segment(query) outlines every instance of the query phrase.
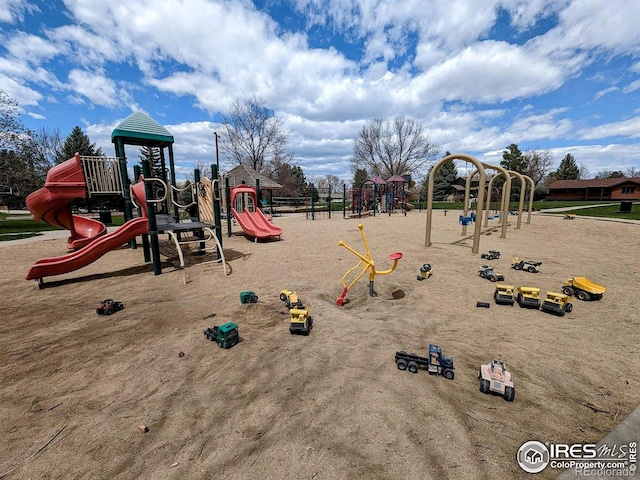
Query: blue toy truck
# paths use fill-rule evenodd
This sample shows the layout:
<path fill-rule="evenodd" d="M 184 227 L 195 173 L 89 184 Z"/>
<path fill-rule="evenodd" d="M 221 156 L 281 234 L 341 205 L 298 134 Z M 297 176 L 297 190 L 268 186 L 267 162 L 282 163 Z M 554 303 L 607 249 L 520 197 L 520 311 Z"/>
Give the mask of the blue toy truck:
<path fill-rule="evenodd" d="M 402 371 L 407 370 L 412 373 L 417 373 L 420 368 L 426 370 L 431 374 L 441 375 L 450 380 L 454 379 L 454 372 L 455 370 L 452 357 L 442 355 L 441 347 L 434 344 L 429 344 L 429 357 L 422 357 L 412 353 L 408 353 L 404 351 L 397 351 L 395 355 L 395 361 L 398 369 Z"/>

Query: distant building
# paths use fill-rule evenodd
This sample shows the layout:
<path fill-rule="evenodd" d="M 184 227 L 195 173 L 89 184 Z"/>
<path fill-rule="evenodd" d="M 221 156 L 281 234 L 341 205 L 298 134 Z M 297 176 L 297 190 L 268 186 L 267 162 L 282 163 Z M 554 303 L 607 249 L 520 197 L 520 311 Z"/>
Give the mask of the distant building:
<path fill-rule="evenodd" d="M 603 200 L 620 201 L 628 200 L 632 201 L 636 200 L 640 200 L 640 177 L 632 178 L 610 178 L 579 180 L 559 180 L 552 182 L 549 186 L 549 192 L 545 199 L 549 200 L 584 200 L 599 201 Z"/>

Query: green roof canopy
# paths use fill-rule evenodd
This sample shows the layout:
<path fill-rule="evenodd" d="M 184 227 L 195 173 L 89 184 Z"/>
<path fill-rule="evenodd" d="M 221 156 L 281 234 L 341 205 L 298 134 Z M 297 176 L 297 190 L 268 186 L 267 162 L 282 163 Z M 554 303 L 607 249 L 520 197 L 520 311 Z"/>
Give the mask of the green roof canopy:
<path fill-rule="evenodd" d="M 170 132 L 163 127 L 145 113 L 139 112 L 135 112 L 118 124 L 111 134 L 111 139 L 114 144 L 117 138 L 123 139 L 125 144 L 145 146 L 162 148 L 174 143 L 174 139 Z"/>

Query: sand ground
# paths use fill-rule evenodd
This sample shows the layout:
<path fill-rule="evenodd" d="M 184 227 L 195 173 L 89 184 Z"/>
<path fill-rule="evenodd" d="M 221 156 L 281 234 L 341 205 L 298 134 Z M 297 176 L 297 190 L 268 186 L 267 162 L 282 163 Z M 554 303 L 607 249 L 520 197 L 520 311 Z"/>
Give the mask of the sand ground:
<path fill-rule="evenodd" d="M 163 274 L 156 277 L 139 249 L 121 248 L 81 270 L 49 279 L 42 290 L 23 278 L 35 259 L 66 254 L 65 239 L 52 239 L 1 248 L 0 302 L 0 478 L 209 479 L 414 479 L 445 478 L 468 479 L 526 478 L 514 459 L 519 446 L 527 440 L 574 443 L 598 441 L 640 403 L 640 257 L 638 225 L 537 216 L 516 231 L 514 216 L 504 240 L 495 225 L 482 236 L 480 250 L 500 249 L 503 258 L 491 262 L 510 284 L 558 290 L 566 276 L 585 276 L 608 287 L 604 298 L 597 302 L 574 301 L 574 311 L 564 317 L 492 303 L 494 284 L 477 276 L 477 268 L 486 261 L 471 253 L 471 240 L 461 237 L 456 212 L 435 212 L 431 248 L 425 248 L 425 213 L 410 212 L 406 218 L 399 215 L 361 219 L 377 266 L 386 270 L 389 254 L 400 250 L 404 255 L 393 274 L 376 277 L 377 297 L 369 297 L 366 277 L 349 292 L 345 307 L 336 307 L 343 274 L 357 263 L 354 255 L 337 245 L 340 240 L 363 252 L 356 220 L 275 218 L 283 230 L 282 241 L 255 244 L 237 231 L 223 243 L 231 274 L 225 278 L 220 264 L 197 265 L 201 258 L 189 256 L 189 268 L 179 270 L 175 251 L 163 240 Z M 456 379 L 398 371 L 393 360 L 396 349 L 424 353 L 433 341 L 455 360 Z M 495 357 L 505 360 L 516 381 L 515 402 L 478 392 L 477 368 Z M 286 311 L 278 295 L 282 289 L 297 290 L 316 322 L 310 336 L 290 336 Z M 243 342 L 227 351 L 204 339 L 204 329 L 230 321 L 238 323 Z M 512 256 L 543 261 L 540 273 L 517 272 L 509 267 Z M 106 318 L 94 311 L 104 297 L 123 301 L 126 309 Z M 258 304 L 240 305 L 238 292 L 252 289 L 259 297 Z M 423 263 L 434 265 L 434 276 L 420 283 L 415 279 Z M 491 309 L 476 308 L 476 301 L 491 301 Z M 552 478 L 557 472 L 547 469 L 538 478 Z"/>

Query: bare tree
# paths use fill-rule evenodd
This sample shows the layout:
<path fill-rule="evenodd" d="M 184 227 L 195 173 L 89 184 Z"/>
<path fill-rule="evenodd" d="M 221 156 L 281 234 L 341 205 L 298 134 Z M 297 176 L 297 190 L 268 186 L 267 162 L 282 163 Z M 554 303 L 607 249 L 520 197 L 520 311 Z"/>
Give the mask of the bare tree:
<path fill-rule="evenodd" d="M 375 119 L 364 125 L 354 143 L 354 154 L 352 160 L 352 170 L 364 169 L 371 175 L 376 175 L 386 178 L 394 175 L 413 174 L 420 175 L 429 163 L 436 159 L 439 153 L 439 146 L 430 142 L 421 124 L 399 115 L 391 122 L 384 122 L 380 119 Z"/>
<path fill-rule="evenodd" d="M 50 130 L 42 126 L 39 130 L 30 132 L 31 141 L 33 145 L 33 148 L 42 163 L 51 167 L 56 164 L 56 160 L 61 154 L 63 145 L 65 140 L 59 129 Z"/>
<path fill-rule="evenodd" d="M 579 167 L 579 172 L 578 179 L 588 179 L 590 175 L 590 173 L 586 165 L 582 164 L 580 164 Z"/>
<path fill-rule="evenodd" d="M 629 178 L 633 178 L 640 177 L 640 169 L 633 167 L 629 167 L 625 172 L 625 176 Z"/>
<path fill-rule="evenodd" d="M 266 107 L 264 101 L 255 96 L 242 102 L 238 100 L 231 103 L 229 109 L 229 114 L 223 116 L 224 130 L 220 147 L 221 152 L 235 165 L 245 164 L 262 173 L 269 173 L 268 170 L 274 170 L 269 164 L 277 160 L 281 163 L 287 163 L 292 156 L 289 152 L 288 145 L 288 134 L 283 125 L 283 120 L 276 115 L 272 110 Z"/>
<path fill-rule="evenodd" d="M 525 174 L 531 178 L 536 186 L 541 185 L 545 180 L 549 174 L 553 166 L 553 158 L 551 152 L 548 150 L 543 150 L 534 149 L 524 152 L 524 158 L 526 166 L 525 169 Z"/>

